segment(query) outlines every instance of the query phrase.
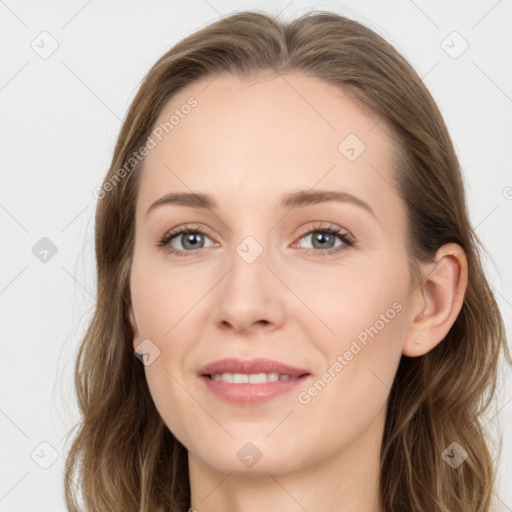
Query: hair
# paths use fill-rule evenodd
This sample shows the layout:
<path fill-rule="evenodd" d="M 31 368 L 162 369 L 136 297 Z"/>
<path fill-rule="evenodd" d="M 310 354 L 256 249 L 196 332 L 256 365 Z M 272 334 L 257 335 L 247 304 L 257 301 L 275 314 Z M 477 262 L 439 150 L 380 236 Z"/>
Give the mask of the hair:
<path fill-rule="evenodd" d="M 449 133 L 435 101 L 411 65 L 380 35 L 360 23 L 329 11 L 312 11 L 287 23 L 260 11 L 238 12 L 211 24 L 179 42 L 155 63 L 143 80 L 124 121 L 104 183 L 105 192 L 98 202 L 95 223 L 95 244 L 97 271 L 97 305 L 79 348 L 75 366 L 75 385 L 82 418 L 66 459 L 64 486 L 67 509 L 80 510 L 75 486 L 81 489 L 84 511 L 185 511 L 190 503 L 187 451 L 163 423 L 150 395 L 143 366 L 133 353 L 133 334 L 127 317 L 130 300 L 129 280 L 134 243 L 135 207 L 143 159 L 135 163 L 127 176 L 107 188 L 146 143 L 167 100 L 189 84 L 224 73 L 252 76 L 271 70 L 277 73 L 298 72 L 338 86 L 361 107 L 382 121 L 400 148 L 393 181 L 407 209 L 407 251 L 412 275 L 420 279 L 419 262 L 433 262 L 437 248 L 454 241 L 464 249 L 468 264 L 468 283 L 460 313 L 443 341 L 422 357 L 401 357 L 388 402 L 380 459 L 380 497 L 384 512 L 456 512 L 490 512 L 496 472 L 481 418 L 495 396 L 501 350 L 510 362 L 502 316 L 483 270 L 480 251 L 485 249 L 470 225 L 460 167 Z M 443 452 L 454 440 L 468 452 L 468 458 L 456 469 L 443 460 Z"/>

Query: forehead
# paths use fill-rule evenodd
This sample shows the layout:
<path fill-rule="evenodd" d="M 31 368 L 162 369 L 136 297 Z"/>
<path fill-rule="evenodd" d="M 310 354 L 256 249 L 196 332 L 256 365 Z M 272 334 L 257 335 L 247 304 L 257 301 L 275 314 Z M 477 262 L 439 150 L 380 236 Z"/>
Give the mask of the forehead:
<path fill-rule="evenodd" d="M 237 196 L 242 203 L 248 194 L 267 198 L 294 190 L 314 187 L 340 189 L 363 196 L 383 209 L 396 192 L 391 185 L 395 148 L 384 123 L 376 116 L 364 111 L 341 89 L 324 81 L 298 73 L 277 74 L 267 73 L 262 75 L 244 78 L 228 74 L 208 78 L 189 85 L 174 96 L 163 109 L 154 127 L 160 127 L 161 137 L 146 158 L 140 189 L 140 202 L 145 204 L 170 191 L 203 191 L 215 194 L 219 201 L 232 202 Z M 191 98 L 197 103 L 190 109 Z"/>

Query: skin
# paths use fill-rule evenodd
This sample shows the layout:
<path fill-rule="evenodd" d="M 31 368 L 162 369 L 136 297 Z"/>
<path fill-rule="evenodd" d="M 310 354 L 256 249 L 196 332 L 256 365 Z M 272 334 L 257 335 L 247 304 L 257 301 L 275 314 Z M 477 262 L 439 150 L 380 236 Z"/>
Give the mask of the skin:
<path fill-rule="evenodd" d="M 425 278 L 417 287 L 412 286 L 405 245 L 406 209 L 391 181 L 394 149 L 385 125 L 359 108 L 344 92 L 320 80 L 292 72 L 281 77 L 268 72 L 250 79 L 224 75 L 192 84 L 172 98 L 156 123 L 164 122 L 193 95 L 199 103 L 148 155 L 142 173 L 136 211 L 136 233 L 130 285 L 132 302 L 129 314 L 135 349 L 148 337 L 161 353 L 145 369 L 148 385 L 156 406 L 166 425 L 188 450 L 192 505 L 198 512 L 279 510 L 285 512 L 340 510 L 347 512 L 382 510 L 378 498 L 379 456 L 388 395 L 402 354 L 411 357 L 422 356 L 442 340 L 459 314 L 467 281 L 467 264 L 463 250 L 454 243 L 439 248 L 435 263 L 421 266 Z M 312 374 L 301 388 L 256 406 L 227 404 L 205 390 L 196 373 L 204 364 L 226 357 L 250 358 L 266 357 L 307 369 Z M 307 391 L 351 346 L 352 341 L 397 303 L 401 308 L 308 404 L 298 402 L 298 391 Z M 355 204 L 331 202 L 287 209 L 279 208 L 280 195 L 302 189 L 347 191 L 371 205 L 376 217 Z M 321 256 L 322 248 L 314 245 L 311 233 L 318 224 L 339 226 L 357 241 L 336 254 Z M 169 192 L 191 192 L 213 194 L 218 204 L 217 210 L 202 210 L 180 205 L 162 205 L 145 214 L 152 203 Z M 156 246 L 169 229 L 195 223 L 208 235 L 191 250 L 182 236 L 174 237 L 172 247 L 194 255 L 182 258 Z M 364 142 L 366 150 L 352 163 L 337 148 L 351 132 Z M 263 251 L 251 264 L 237 254 L 236 249 L 248 235 L 255 239 Z M 248 441 L 257 447 L 262 459 L 247 468 L 236 455 Z M 337 236 L 329 248 L 344 243 Z"/>

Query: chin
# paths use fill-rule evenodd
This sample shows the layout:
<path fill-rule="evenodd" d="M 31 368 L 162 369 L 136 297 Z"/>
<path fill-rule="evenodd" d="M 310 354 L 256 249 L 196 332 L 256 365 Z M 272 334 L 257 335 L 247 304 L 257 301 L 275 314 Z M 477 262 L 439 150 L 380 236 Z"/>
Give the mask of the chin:
<path fill-rule="evenodd" d="M 267 476 L 269 472 L 273 475 L 281 474 L 297 470 L 304 466 L 314 463 L 313 456 L 309 457 L 304 453 L 297 453 L 297 443 L 293 442 L 288 446 L 280 442 L 275 445 L 263 436 L 259 438 L 246 435 L 241 437 L 222 442 L 219 440 L 216 444 L 217 448 L 212 450 L 211 446 L 191 446 L 188 451 L 197 460 L 208 465 L 217 471 L 224 473 L 230 473 L 238 475 Z M 300 450 L 304 450 L 303 444 Z"/>

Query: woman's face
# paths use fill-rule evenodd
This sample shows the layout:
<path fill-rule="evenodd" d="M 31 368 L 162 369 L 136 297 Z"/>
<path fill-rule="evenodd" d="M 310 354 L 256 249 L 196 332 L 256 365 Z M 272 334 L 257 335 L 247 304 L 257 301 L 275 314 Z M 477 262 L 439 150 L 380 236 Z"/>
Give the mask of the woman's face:
<path fill-rule="evenodd" d="M 378 446 L 384 423 L 386 402 L 400 358 L 408 324 L 410 280 L 405 244 L 406 216 L 403 204 L 392 184 L 393 146 L 383 123 L 363 112 L 342 91 L 318 79 L 292 73 L 247 80 L 225 75 L 195 83 L 174 96 L 156 123 L 141 179 L 136 211 L 136 235 L 131 278 L 131 321 L 134 332 L 134 348 L 146 353 L 144 366 L 149 388 L 159 413 L 176 438 L 188 449 L 191 460 L 224 472 L 281 473 L 306 467 L 350 452 L 352 464 L 360 446 Z M 153 203 L 170 194 L 186 194 L 187 200 Z M 212 203 L 192 199 L 189 194 L 208 195 Z M 189 229 L 189 234 L 175 234 L 181 229 Z"/>

